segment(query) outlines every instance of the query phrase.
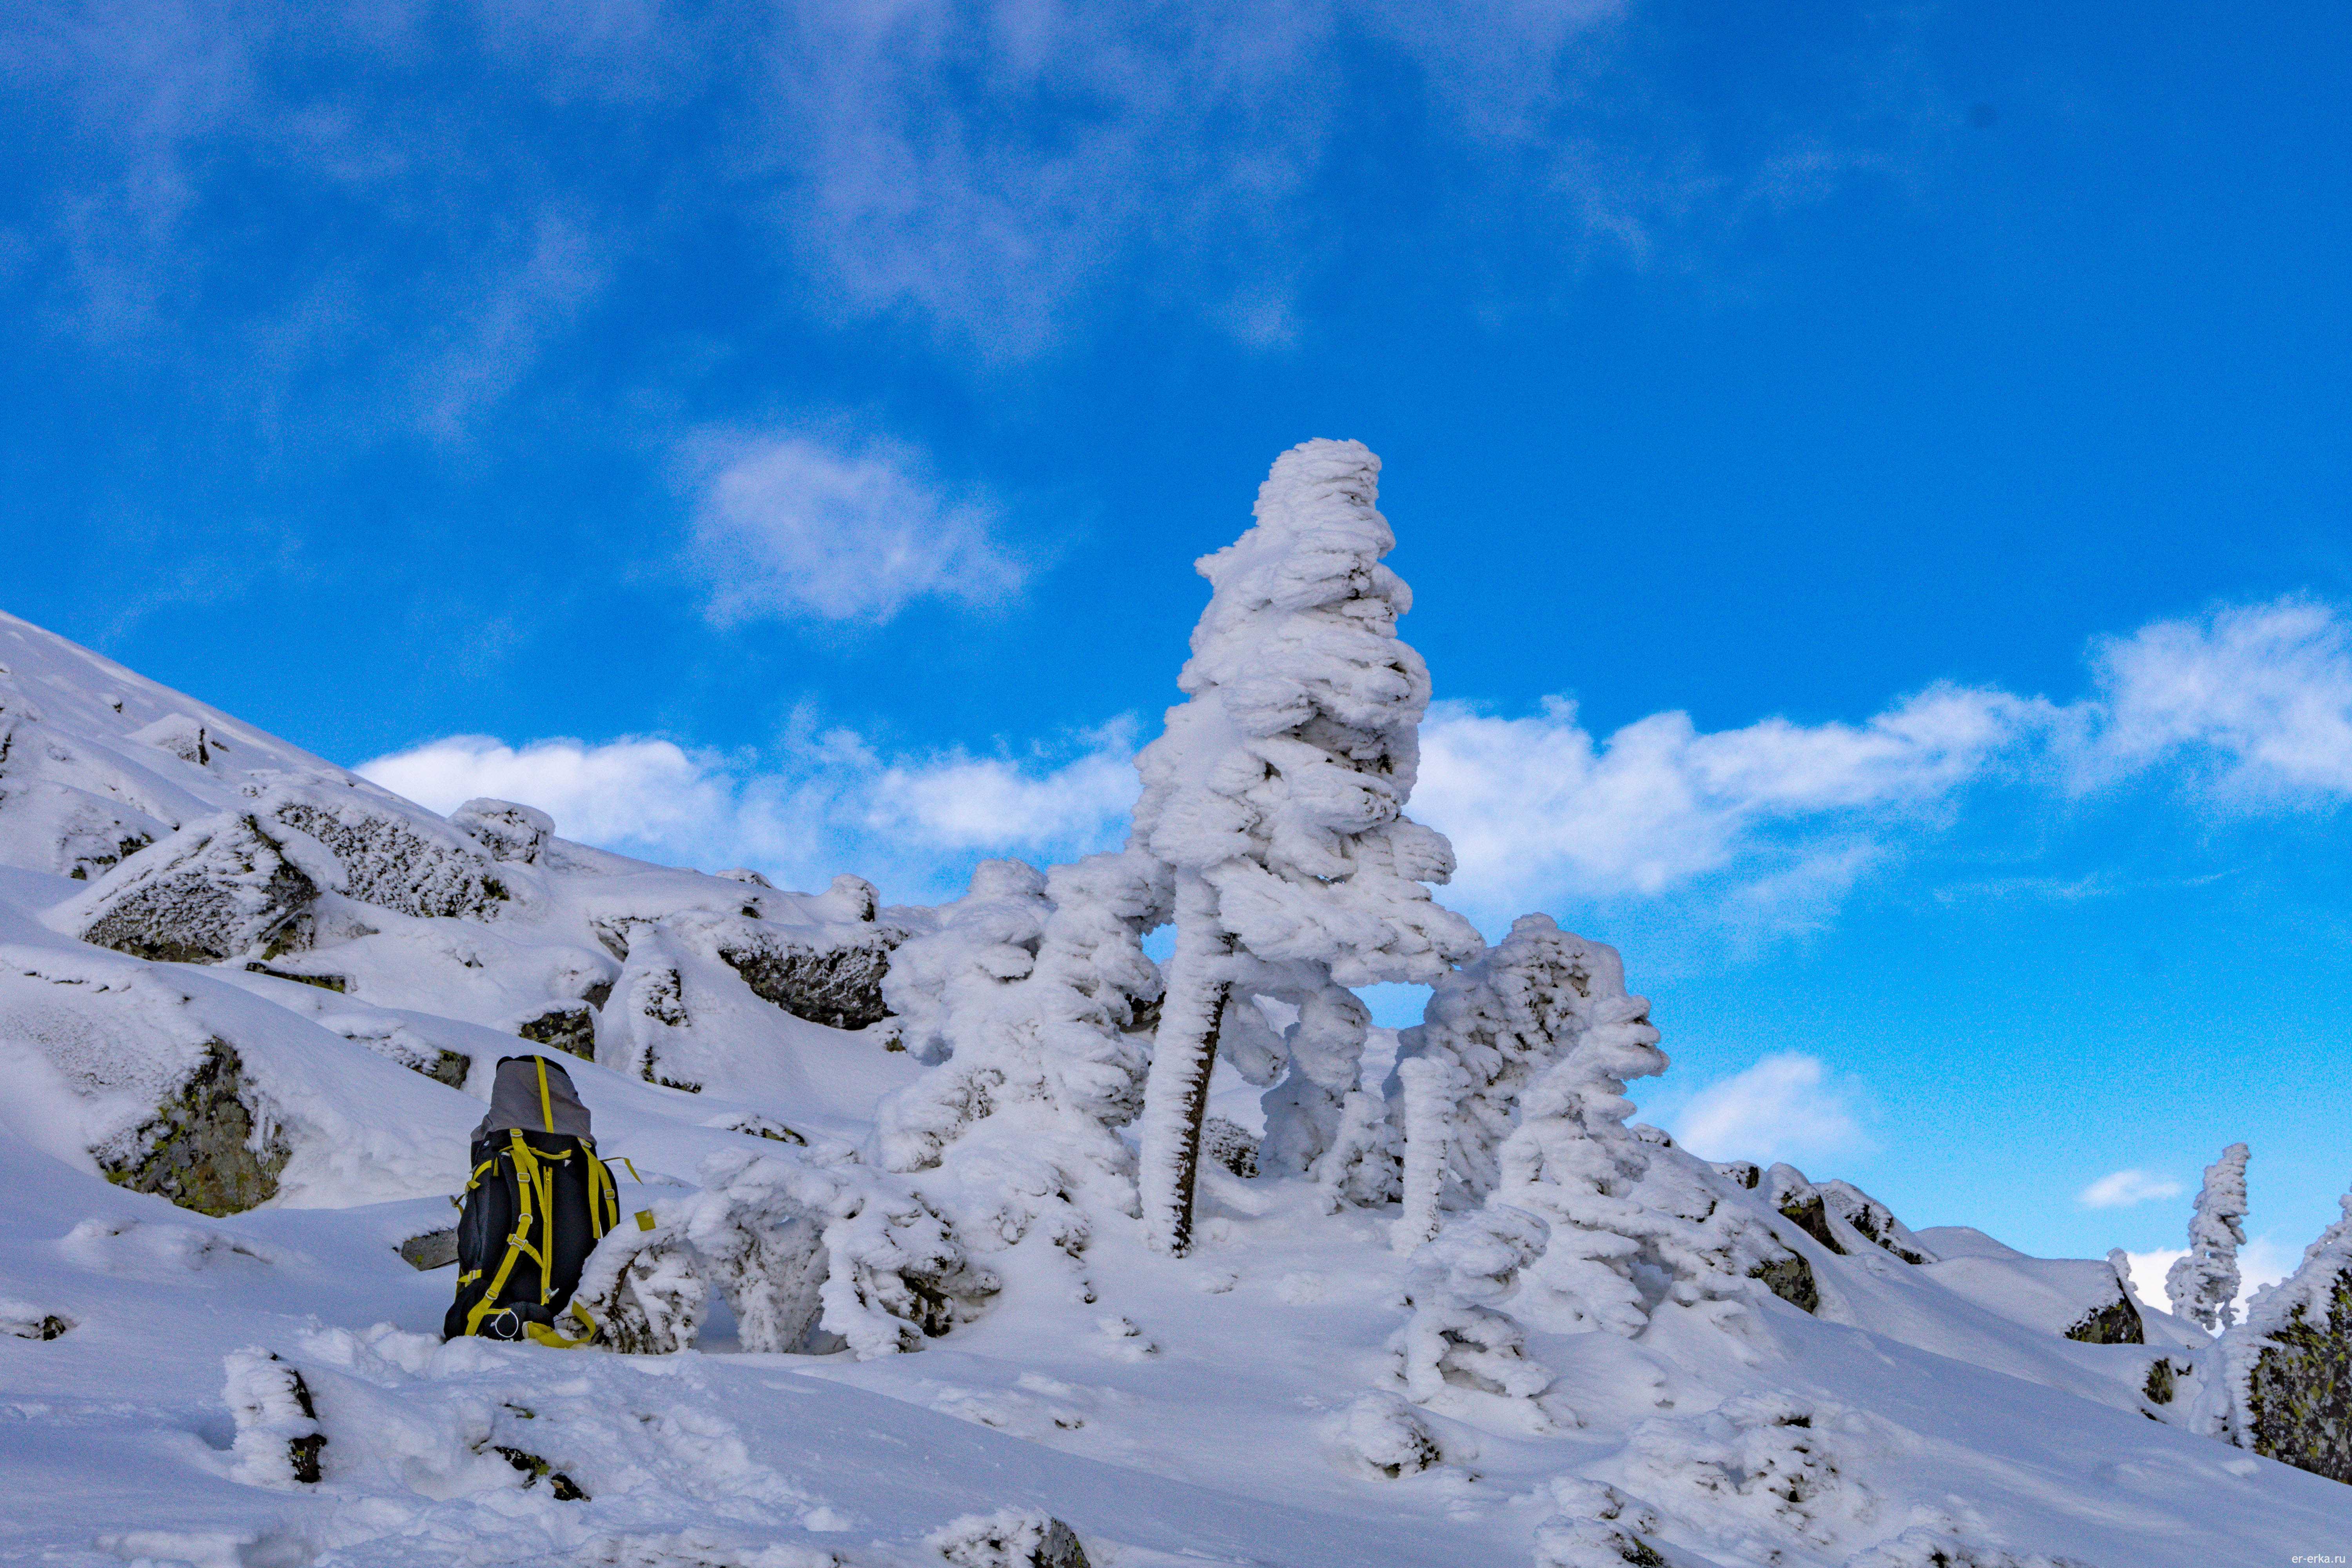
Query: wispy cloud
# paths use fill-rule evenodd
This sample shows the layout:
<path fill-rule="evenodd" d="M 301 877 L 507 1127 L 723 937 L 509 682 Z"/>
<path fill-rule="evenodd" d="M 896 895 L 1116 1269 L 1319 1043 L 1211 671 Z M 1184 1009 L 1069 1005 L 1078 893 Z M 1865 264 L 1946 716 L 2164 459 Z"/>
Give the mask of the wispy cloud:
<path fill-rule="evenodd" d="M 1706 1087 L 1683 1107 L 1672 1129 L 1677 1139 L 1703 1157 L 1757 1161 L 1795 1160 L 1865 1150 L 1870 1143 L 1855 1114 L 1850 1092 L 1829 1080 L 1820 1059 L 1799 1052 L 1768 1056 L 1742 1072 Z"/>
<path fill-rule="evenodd" d="M 1030 568 L 1000 537 L 1002 510 L 984 497 L 953 494 L 934 477 L 919 453 L 903 443 L 877 439 L 838 444 L 795 433 L 753 436 L 706 432 L 688 444 L 686 459 L 698 475 L 690 550 L 692 564 L 708 584 L 707 612 L 720 626 L 774 616 L 879 624 L 919 598 L 941 598 L 977 607 L 1001 604 L 1018 592 Z"/>
<path fill-rule="evenodd" d="M 659 738 L 625 738 L 597 743 L 554 738 L 517 747 L 483 736 L 451 736 L 363 763 L 358 772 L 384 786 L 442 813 L 477 795 L 515 800 L 547 810 L 564 837 L 667 863 L 716 868 L 748 863 L 794 887 L 820 887 L 845 869 L 866 876 L 896 900 L 952 897 L 973 861 L 992 854 L 1056 861 L 1119 843 L 1137 790 L 1132 765 L 1133 727 L 1123 721 L 1025 757 L 976 756 L 961 751 L 887 758 L 854 731 L 837 729 L 798 737 L 771 756 L 693 751 Z"/>
<path fill-rule="evenodd" d="M 2077 1194 L 2077 1204 L 2089 1208 L 2126 1207 L 2155 1200 L 2177 1196 L 2183 1189 L 2179 1182 L 2138 1169 L 2122 1169 L 2093 1182 Z"/>

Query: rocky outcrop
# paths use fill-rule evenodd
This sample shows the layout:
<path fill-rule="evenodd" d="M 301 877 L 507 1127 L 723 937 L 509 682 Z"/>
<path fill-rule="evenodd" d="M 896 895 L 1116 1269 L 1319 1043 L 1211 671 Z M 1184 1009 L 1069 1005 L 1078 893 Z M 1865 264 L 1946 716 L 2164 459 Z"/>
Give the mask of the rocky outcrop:
<path fill-rule="evenodd" d="M 0 1333 L 22 1339 L 43 1342 L 58 1339 L 76 1326 L 74 1321 L 60 1314 L 45 1311 L 37 1306 L 9 1298 L 0 1298 Z"/>
<path fill-rule="evenodd" d="M 1766 1261 L 1749 1271 L 1748 1277 L 1761 1282 L 1774 1295 L 1808 1314 L 1817 1313 L 1820 1303 L 1818 1285 L 1810 1265 L 1800 1254 L 1790 1252 Z"/>
<path fill-rule="evenodd" d="M 264 958 L 306 943 L 299 921 L 320 895 L 319 885 L 286 855 L 281 842 L 252 814 L 218 818 L 174 836 L 131 858 L 68 907 L 81 940 L 150 961 L 214 964 L 260 948 Z"/>
<path fill-rule="evenodd" d="M 555 1047 L 583 1059 L 593 1060 L 595 1052 L 594 1012 L 585 1003 L 575 1007 L 553 1009 L 518 1026 L 516 1032 L 520 1038 Z"/>
<path fill-rule="evenodd" d="M 310 1394 L 299 1373 L 273 1353 L 254 1347 L 232 1352 L 225 1360 L 224 1396 L 236 1425 L 232 1478 L 246 1484 L 270 1487 L 317 1483 L 322 1479 L 321 1458 L 327 1441 Z"/>
<path fill-rule="evenodd" d="M 1792 1166 L 1775 1163 L 1763 1176 L 1762 1190 L 1768 1202 L 1786 1219 L 1834 1254 L 1844 1255 L 1848 1251 L 1831 1228 L 1825 1196 Z"/>
<path fill-rule="evenodd" d="M 355 792 L 305 789 L 287 792 L 264 805 L 270 821 L 309 836 L 330 853 L 341 870 L 341 893 L 359 901 L 420 918 L 492 919 L 512 895 L 480 847 L 436 823 L 429 827 Z"/>
<path fill-rule="evenodd" d="M 208 1043 L 194 1070 L 151 1118 L 94 1153 L 106 1178 L 129 1189 L 163 1196 L 181 1207 L 216 1216 L 249 1210 L 277 1194 L 278 1178 L 292 1152 L 281 1131 L 254 1111 L 256 1101 L 235 1048 L 216 1038 Z"/>
<path fill-rule="evenodd" d="M 2093 1309 L 2064 1331 L 2064 1337 L 2082 1342 L 2102 1344 L 2144 1344 L 2146 1341 L 2144 1323 L 2137 1308 L 2127 1296 L 2119 1294 L 2115 1300 Z"/>
<path fill-rule="evenodd" d="M 429 1271 L 455 1264 L 458 1258 L 457 1231 L 454 1227 L 445 1227 L 409 1237 L 401 1242 L 397 1250 L 403 1260 L 419 1271 Z"/>
<path fill-rule="evenodd" d="M 1074 1531 L 1064 1521 L 1034 1510 L 1007 1509 L 992 1515 L 971 1515 L 959 1518 L 925 1538 L 925 1545 L 938 1559 L 956 1568 L 1088 1568 L 1088 1560 Z"/>
<path fill-rule="evenodd" d="M 1937 1259 L 1885 1205 L 1843 1180 L 1822 1183 L 1818 1192 L 1827 1215 L 1849 1226 L 1865 1238 L 1909 1264 L 1923 1265 Z"/>
<path fill-rule="evenodd" d="M 2352 1484 L 2352 1270 L 2337 1272 L 2330 1286 L 2325 1313 L 2314 1313 L 2309 1303 L 2298 1303 L 2282 1322 L 2269 1331 L 2255 1356 L 2245 1394 L 2245 1432 L 2254 1451 L 2303 1469 Z"/>
<path fill-rule="evenodd" d="M 771 929 L 749 928 L 728 933 L 717 947 L 718 954 L 760 997 L 806 1021 L 841 1029 L 861 1029 L 887 1016 L 881 985 L 888 966 L 889 942 L 880 928 L 842 946 L 824 946 L 800 942 Z"/>
<path fill-rule="evenodd" d="M 485 847 L 494 859 L 527 865 L 537 863 L 553 831 L 553 820 L 543 812 L 526 805 L 488 798 L 476 798 L 462 805 L 449 816 L 450 825 Z"/>

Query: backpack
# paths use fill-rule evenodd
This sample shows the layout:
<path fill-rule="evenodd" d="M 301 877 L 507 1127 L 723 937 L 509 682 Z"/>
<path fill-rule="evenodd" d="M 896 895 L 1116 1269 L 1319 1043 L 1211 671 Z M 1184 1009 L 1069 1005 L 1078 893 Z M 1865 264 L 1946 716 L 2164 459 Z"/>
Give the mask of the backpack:
<path fill-rule="evenodd" d="M 502 1058 L 497 1066 L 489 1110 L 472 1135 L 471 1167 L 457 1232 L 459 1269 L 456 1299 L 444 1321 L 445 1339 L 469 1335 L 565 1347 L 587 1343 L 598 1326 L 572 1299 L 586 1258 L 618 1218 L 616 1187 L 610 1171 L 595 1153 L 588 1112 L 562 1066 L 536 1055 Z"/>

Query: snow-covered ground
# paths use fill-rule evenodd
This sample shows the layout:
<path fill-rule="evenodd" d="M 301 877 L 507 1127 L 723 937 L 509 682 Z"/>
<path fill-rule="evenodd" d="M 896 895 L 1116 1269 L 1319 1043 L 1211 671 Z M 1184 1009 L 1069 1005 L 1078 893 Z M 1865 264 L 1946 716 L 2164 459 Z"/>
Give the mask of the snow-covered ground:
<path fill-rule="evenodd" d="M 0 1561 L 63 1564 L 1018 1564 L 1047 1517 L 1066 1522 L 1096 1568 L 1190 1564 L 1745 1568 L 2259 1564 L 2352 1553 L 2352 1489 L 2209 1436 L 2189 1415 L 2226 1362 L 2205 1330 L 2138 1300 L 2138 1343 L 2066 1338 L 2092 1316 L 2133 1316 L 2110 1261 L 2032 1259 L 1961 1227 L 1909 1233 L 1849 1187 L 1699 1162 L 1611 1116 L 1601 1067 L 1554 1109 L 1552 1138 L 1604 1153 L 1630 1193 L 1727 1258 L 1784 1259 L 1780 1293 L 1738 1270 L 1668 1283 L 1629 1264 L 1623 1301 L 1593 1306 L 1612 1223 L 1510 1170 L 1448 1188 L 1436 1244 L 1399 1243 L 1399 1204 L 1336 1199 L 1332 1182 L 1204 1165 L 1192 1252 L 1154 1250 L 1135 1201 L 1131 1086 L 1150 1035 L 1116 861 L 935 910 L 880 909 L 855 878 L 816 895 L 646 865 L 562 840 L 533 814 L 488 804 L 447 820 L 20 621 L 0 616 Z M 496 1060 L 531 1049 L 568 1066 L 608 1156 L 627 1156 L 621 1197 L 681 1237 L 724 1216 L 705 1184 L 808 1211 L 832 1242 L 823 1319 L 791 1354 L 767 1349 L 715 1289 L 691 1349 L 645 1355 L 438 1339 L 455 1270 L 412 1268 L 400 1244 L 447 1226 Z M 954 1010 L 1016 948 L 1060 989 L 1044 1016 L 1096 1053 L 1037 1046 L 1011 1011 Z M 208 1166 L 165 1169 L 157 1117 L 175 1105 L 233 1133 Z M 1219 1060 L 1207 1110 L 1255 1137 L 1260 1090 Z M 947 1303 L 926 1335 L 889 1292 L 924 1269 Z M 1645 1051 L 1633 1003 L 1575 1026 Z M 1518 1350 L 1469 1354 L 1451 1324 L 1509 1324 Z M 1381 1037 L 1357 1098 L 1375 1106 L 1397 1042 Z M 1486 1112 L 1504 1119 L 1527 1074 L 1496 1071 Z M 296 1479 L 288 1443 L 319 1435 L 317 1481 Z"/>

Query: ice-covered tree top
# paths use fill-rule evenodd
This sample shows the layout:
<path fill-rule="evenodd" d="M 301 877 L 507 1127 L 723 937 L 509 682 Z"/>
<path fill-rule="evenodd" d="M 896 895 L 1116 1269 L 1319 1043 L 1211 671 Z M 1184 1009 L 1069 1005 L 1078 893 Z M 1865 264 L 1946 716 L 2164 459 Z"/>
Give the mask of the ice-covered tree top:
<path fill-rule="evenodd" d="M 2167 1271 L 2166 1289 L 2176 1315 L 2193 1319 L 2210 1331 L 2229 1326 L 2241 1281 L 2235 1251 L 2245 1240 L 2241 1222 L 2247 1208 L 2245 1171 L 2249 1156 L 2248 1145 L 2242 1142 L 2226 1147 L 2220 1159 L 2207 1168 L 2189 1227 L 2189 1250 Z"/>
<path fill-rule="evenodd" d="M 1443 836 L 1402 816 L 1418 769 L 1417 730 L 1432 689 L 1425 664 L 1395 633 L 1411 591 L 1381 560 L 1395 541 L 1376 506 L 1379 458 L 1357 441 L 1310 440 L 1278 458 L 1257 496 L 1254 528 L 1197 565 L 1214 588 L 1179 682 L 1190 700 L 1169 711 L 1166 731 L 1137 760 L 1144 785 L 1132 841 L 1169 866 L 1201 873 L 1218 889 L 1221 921 L 1259 959 L 1328 963 L 1339 984 L 1436 978 L 1480 945 L 1465 920 L 1436 906 L 1424 884 L 1451 877 L 1454 854 Z"/>

